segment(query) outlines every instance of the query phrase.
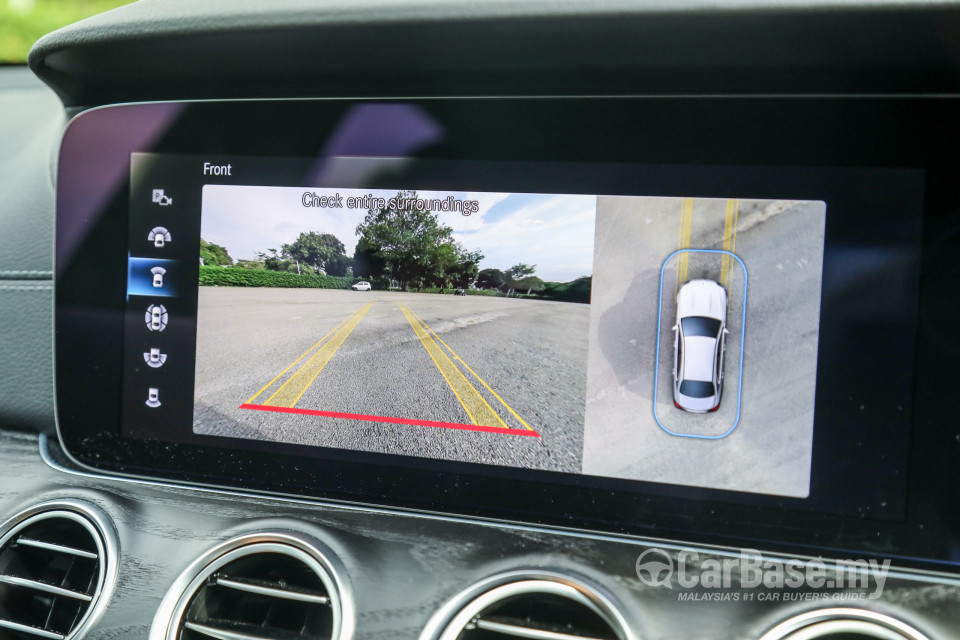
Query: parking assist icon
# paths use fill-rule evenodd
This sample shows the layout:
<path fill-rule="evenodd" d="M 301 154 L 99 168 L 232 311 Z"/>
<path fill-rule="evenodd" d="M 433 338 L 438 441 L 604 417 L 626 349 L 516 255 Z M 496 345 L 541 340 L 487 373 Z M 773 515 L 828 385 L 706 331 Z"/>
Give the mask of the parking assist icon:
<path fill-rule="evenodd" d="M 156 408 L 162 405 L 159 399 L 159 388 L 148 388 L 148 397 L 145 403 L 148 407 L 152 408 Z"/>
<path fill-rule="evenodd" d="M 161 332 L 167 327 L 168 321 L 168 314 L 164 305 L 151 304 L 147 309 L 145 315 L 145 324 L 150 331 Z"/>
<path fill-rule="evenodd" d="M 151 268 L 151 273 L 153 274 L 152 283 L 153 288 L 162 288 L 164 283 L 163 277 L 166 273 L 166 269 L 158 266 Z"/>
<path fill-rule="evenodd" d="M 167 354 L 161 352 L 159 348 L 151 348 L 149 352 L 144 352 L 143 356 L 146 364 L 152 368 L 159 368 L 166 362 Z"/>
<path fill-rule="evenodd" d="M 159 248 L 163 248 L 165 244 L 171 242 L 172 238 L 170 232 L 165 227 L 159 226 L 152 229 L 147 236 L 148 241 L 153 242 L 154 247 Z"/>

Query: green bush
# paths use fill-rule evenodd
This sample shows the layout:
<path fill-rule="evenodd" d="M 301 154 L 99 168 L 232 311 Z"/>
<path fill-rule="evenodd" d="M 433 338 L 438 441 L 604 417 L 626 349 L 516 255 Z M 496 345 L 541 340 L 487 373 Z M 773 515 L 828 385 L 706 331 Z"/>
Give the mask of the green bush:
<path fill-rule="evenodd" d="M 545 288 L 541 293 L 542 297 L 553 300 L 568 302 L 586 303 L 590 303 L 592 280 L 592 276 L 584 276 L 573 281 L 564 283 L 549 282 L 545 284 Z"/>
<path fill-rule="evenodd" d="M 361 279 L 354 278 L 304 274 L 300 275 L 290 272 L 283 272 L 264 270 L 256 270 L 234 267 L 200 266 L 199 281 L 200 286 L 268 287 L 287 288 L 302 288 L 345 289 Z"/>

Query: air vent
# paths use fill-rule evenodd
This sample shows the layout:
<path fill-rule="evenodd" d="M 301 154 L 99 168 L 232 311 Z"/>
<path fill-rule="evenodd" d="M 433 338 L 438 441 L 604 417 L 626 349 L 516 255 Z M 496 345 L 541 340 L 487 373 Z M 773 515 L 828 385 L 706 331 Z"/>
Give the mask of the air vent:
<path fill-rule="evenodd" d="M 66 640 L 78 636 L 90 626 L 109 575 L 112 581 L 113 558 L 107 558 L 108 548 L 98 523 L 102 525 L 105 521 L 103 515 L 93 507 L 73 502 L 57 502 L 37 506 L 15 517 L 2 527 L 5 532 L 0 540 L 0 640 Z"/>
<path fill-rule="evenodd" d="M 609 601 L 596 591 L 566 577 L 540 574 L 519 579 L 516 575 L 498 577 L 474 587 L 456 599 L 437 615 L 422 635 L 422 640 L 509 640 L 520 638 L 535 640 L 627 640 L 632 638 L 623 619 Z"/>
<path fill-rule="evenodd" d="M 929 640 L 927 636 L 903 622 L 889 616 L 865 610 L 849 608 L 832 608 L 805 613 L 782 622 L 762 636 L 761 640 Z"/>
<path fill-rule="evenodd" d="M 165 634 L 150 636 L 176 640 L 339 640 L 345 637 L 345 618 L 340 582 L 335 576 L 327 556 L 321 553 L 313 542 L 292 534 L 256 535 L 235 540 L 201 559 L 205 561 L 199 571 L 193 566 L 178 582 L 189 581 L 174 606 Z"/>

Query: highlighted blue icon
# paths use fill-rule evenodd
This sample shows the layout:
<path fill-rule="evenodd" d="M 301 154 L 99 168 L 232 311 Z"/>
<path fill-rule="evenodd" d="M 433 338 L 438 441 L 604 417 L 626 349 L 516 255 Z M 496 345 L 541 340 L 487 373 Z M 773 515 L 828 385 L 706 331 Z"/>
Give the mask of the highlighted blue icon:
<path fill-rule="evenodd" d="M 128 281 L 127 296 L 171 297 L 177 295 L 173 273 L 177 261 L 164 259 L 128 257 Z"/>

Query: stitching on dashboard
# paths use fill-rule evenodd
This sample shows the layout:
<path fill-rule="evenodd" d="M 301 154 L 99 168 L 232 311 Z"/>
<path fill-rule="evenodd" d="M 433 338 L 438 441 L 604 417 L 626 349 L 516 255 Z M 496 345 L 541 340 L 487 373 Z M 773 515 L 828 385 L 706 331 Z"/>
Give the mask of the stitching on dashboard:
<path fill-rule="evenodd" d="M 0 285 L 0 290 L 26 291 L 33 290 L 40 290 L 49 291 L 53 289 L 53 285 Z"/>
<path fill-rule="evenodd" d="M 54 275 L 52 271 L 44 270 L 0 270 L 0 278 L 50 278 Z"/>

